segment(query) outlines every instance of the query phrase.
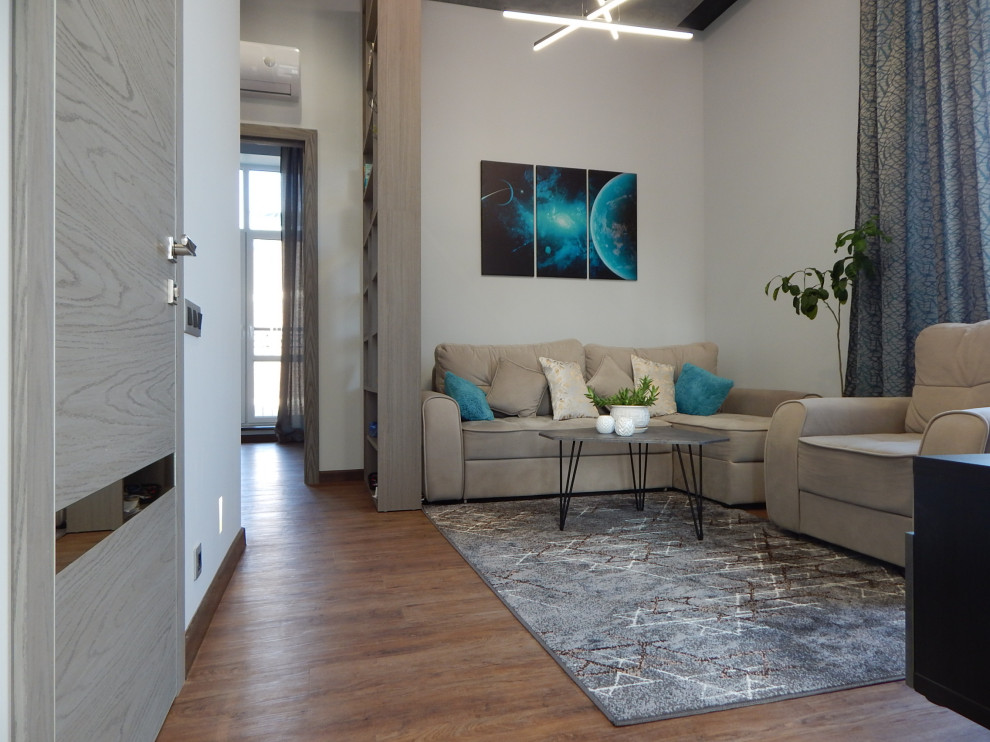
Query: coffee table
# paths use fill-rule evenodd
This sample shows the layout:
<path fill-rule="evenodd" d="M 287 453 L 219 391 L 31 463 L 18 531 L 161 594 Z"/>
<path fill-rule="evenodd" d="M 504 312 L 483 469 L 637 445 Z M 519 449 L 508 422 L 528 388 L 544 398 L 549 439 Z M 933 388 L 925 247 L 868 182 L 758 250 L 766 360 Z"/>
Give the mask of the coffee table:
<path fill-rule="evenodd" d="M 584 443 L 627 444 L 634 486 L 631 491 L 634 495 L 637 510 L 644 511 L 646 491 L 680 491 L 687 495 L 698 540 L 703 540 L 703 474 L 702 467 L 703 457 L 699 456 L 696 468 L 692 454 L 694 446 L 698 446 L 699 453 L 702 446 L 729 440 L 727 436 L 673 428 L 665 426 L 656 426 L 629 436 L 598 433 L 595 428 L 578 428 L 566 430 L 540 432 L 541 436 L 558 442 L 560 481 L 560 508 L 559 521 L 560 531 L 564 528 Z M 675 452 L 684 482 L 688 489 L 670 487 L 646 488 L 649 445 L 670 445 Z M 566 478 L 564 474 L 564 442 L 570 442 L 570 448 Z M 691 477 L 689 482 L 683 457 L 683 446 L 687 446 Z M 616 494 L 627 493 L 631 490 L 619 490 Z"/>

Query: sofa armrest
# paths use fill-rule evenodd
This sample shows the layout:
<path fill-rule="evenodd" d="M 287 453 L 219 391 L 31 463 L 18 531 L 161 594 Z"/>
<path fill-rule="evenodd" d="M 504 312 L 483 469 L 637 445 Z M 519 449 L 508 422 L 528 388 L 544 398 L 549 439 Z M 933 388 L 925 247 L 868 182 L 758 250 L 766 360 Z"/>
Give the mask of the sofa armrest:
<path fill-rule="evenodd" d="M 990 407 L 956 410 L 943 412 L 933 417 L 926 427 L 922 440 L 920 455 L 982 454 L 990 452 Z"/>
<path fill-rule="evenodd" d="M 720 411 L 728 413 L 770 417 L 778 405 L 785 401 L 806 398 L 817 397 L 818 395 L 797 391 L 769 389 L 754 389 L 733 387 L 724 401 Z"/>
<path fill-rule="evenodd" d="M 464 476 L 463 445 L 459 404 L 451 397 L 437 392 L 423 391 L 421 397 L 423 444 L 423 491 L 426 501 L 459 500 L 463 498 Z"/>
<path fill-rule="evenodd" d="M 910 398 L 898 397 L 894 398 L 817 398 L 785 401 L 777 407 L 771 420 L 765 446 L 765 494 L 768 514 L 775 523 L 785 528 L 798 531 L 800 522 L 798 475 L 798 442 L 800 437 L 815 435 L 847 435 L 871 433 L 904 433 L 904 423 Z"/>

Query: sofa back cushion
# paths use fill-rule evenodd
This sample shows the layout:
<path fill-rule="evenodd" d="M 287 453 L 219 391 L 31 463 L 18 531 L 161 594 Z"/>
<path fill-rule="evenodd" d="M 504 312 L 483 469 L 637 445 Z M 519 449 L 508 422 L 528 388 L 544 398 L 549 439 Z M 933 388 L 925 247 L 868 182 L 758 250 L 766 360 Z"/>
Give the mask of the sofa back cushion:
<path fill-rule="evenodd" d="M 915 433 L 923 432 L 931 418 L 940 413 L 948 410 L 990 406 L 990 320 L 972 324 L 954 323 L 937 324 L 924 329 L 918 336 L 915 347 L 915 383 L 905 422 L 905 431 Z"/>
<path fill-rule="evenodd" d="M 587 379 L 584 347 L 577 339 L 569 339 L 545 343 L 512 345 L 477 345 L 445 343 L 436 346 L 433 385 L 435 391 L 443 392 L 443 377 L 448 371 L 475 384 L 486 392 L 490 392 L 501 362 L 505 358 L 502 378 L 517 378 L 527 370 L 534 372 L 543 380 L 541 390 L 546 388 L 545 379 L 539 360 L 540 355 L 560 361 L 577 363 Z M 518 399 L 514 398 L 511 387 L 499 385 L 497 403 L 493 405 L 493 410 L 506 414 L 533 415 L 534 391 L 528 384 L 520 384 L 518 388 Z M 539 401 L 536 413 L 542 415 L 551 414 L 549 394 L 536 395 Z"/>
<path fill-rule="evenodd" d="M 716 373 L 718 348 L 716 344 L 708 341 L 689 344 L 657 347 L 624 347 L 590 344 L 584 345 L 587 374 L 593 376 L 601 366 L 606 356 L 610 357 L 629 377 L 633 379 L 632 354 L 657 363 L 672 365 L 674 369 L 674 379 L 678 377 L 684 364 L 689 362 L 712 373 Z"/>

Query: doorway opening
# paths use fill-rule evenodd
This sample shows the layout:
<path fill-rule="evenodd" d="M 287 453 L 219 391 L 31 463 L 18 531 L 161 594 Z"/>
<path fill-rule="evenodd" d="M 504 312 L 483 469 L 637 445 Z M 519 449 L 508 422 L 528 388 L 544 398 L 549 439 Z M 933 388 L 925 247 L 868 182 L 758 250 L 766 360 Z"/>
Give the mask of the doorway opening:
<path fill-rule="evenodd" d="M 241 124 L 241 236 L 244 253 L 243 360 L 242 426 L 275 430 L 282 441 L 302 440 L 304 452 L 304 481 L 308 484 L 319 484 L 318 324 L 317 307 L 317 187 L 316 132 L 311 130 L 249 124 Z"/>

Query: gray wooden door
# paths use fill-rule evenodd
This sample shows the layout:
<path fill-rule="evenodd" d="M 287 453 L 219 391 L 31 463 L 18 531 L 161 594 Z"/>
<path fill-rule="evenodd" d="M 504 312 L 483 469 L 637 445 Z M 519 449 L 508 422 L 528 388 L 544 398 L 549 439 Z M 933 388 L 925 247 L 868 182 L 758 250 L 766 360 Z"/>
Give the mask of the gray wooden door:
<path fill-rule="evenodd" d="M 175 308 L 166 304 L 166 280 L 174 275 L 174 265 L 168 261 L 166 239 L 176 231 L 176 0 L 58 0 L 56 8 L 56 316 L 56 510 L 175 451 Z"/>
<path fill-rule="evenodd" d="M 57 0 L 55 18 L 55 159 L 54 418 L 55 511 L 176 452 L 176 308 L 168 303 L 166 286 L 177 270 L 168 257 L 169 237 L 177 233 L 177 189 L 178 0 Z M 182 650 L 181 545 L 181 501 L 174 488 L 55 576 L 54 633 L 55 738 L 61 740 L 153 740 L 181 683 Z"/>

